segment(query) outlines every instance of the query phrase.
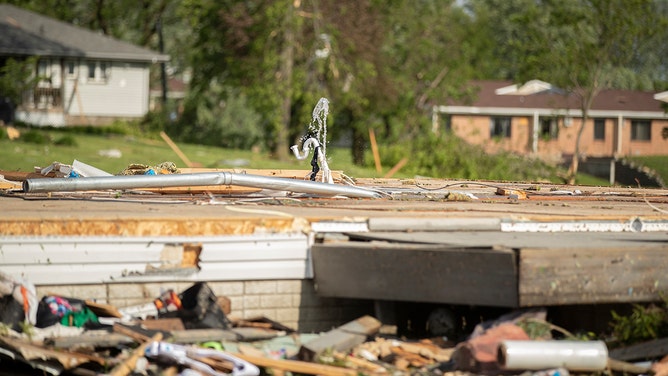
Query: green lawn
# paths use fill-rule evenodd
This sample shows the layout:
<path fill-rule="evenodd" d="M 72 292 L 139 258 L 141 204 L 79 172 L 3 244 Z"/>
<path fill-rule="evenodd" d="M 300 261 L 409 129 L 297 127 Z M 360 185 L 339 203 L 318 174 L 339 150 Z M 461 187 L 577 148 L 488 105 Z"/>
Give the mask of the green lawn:
<path fill-rule="evenodd" d="M 5 137 L 0 137 L 0 170 L 17 171 L 33 171 L 35 167 L 45 167 L 54 162 L 72 164 L 75 159 L 113 174 L 117 174 L 131 164 L 140 164 L 155 165 L 168 161 L 174 162 L 180 168 L 187 167 L 175 152 L 158 136 L 151 137 L 135 135 L 109 134 L 100 135 L 68 130 L 50 129 L 30 130 L 20 129 L 24 137 L 28 132 L 37 134 L 44 139 L 41 143 L 29 142 L 22 140 L 10 140 Z M 273 159 L 266 153 L 189 144 L 178 144 L 180 148 L 190 161 L 198 163 L 203 167 L 212 168 L 290 169 L 310 169 L 310 160 L 298 160 L 280 161 Z M 361 167 L 353 164 L 349 149 L 328 147 L 327 152 L 330 169 L 343 171 L 347 175 L 354 178 L 366 178 L 381 177 L 394 166 L 383 166 L 383 173 L 379 173 L 372 167 Z M 602 186 L 608 185 L 606 180 L 582 174 L 577 179 L 578 184 Z M 410 178 L 414 176 L 399 170 L 393 177 L 400 178 Z M 113 157 L 104 155 L 104 151 L 112 151 L 121 156 Z M 373 162 L 370 151 L 368 161 Z"/>
<path fill-rule="evenodd" d="M 662 179 L 664 183 L 668 183 L 668 155 L 664 155 L 662 156 L 656 156 L 630 157 L 629 159 L 641 165 L 649 168 L 655 171 Z"/>
<path fill-rule="evenodd" d="M 48 135 L 49 142 L 40 144 L 18 140 L 0 139 L 0 170 L 19 171 L 33 171 L 35 166 L 45 167 L 54 162 L 72 164 L 75 159 L 113 174 L 120 172 L 130 164 L 136 163 L 154 165 L 167 161 L 175 162 L 178 167 L 187 167 L 175 152 L 160 138 L 152 139 L 126 135 L 97 135 L 83 134 L 54 130 L 40 131 Z M 311 169 L 310 160 L 301 161 L 294 159 L 283 162 L 273 159 L 265 153 L 255 153 L 251 151 L 233 150 L 207 146 L 186 144 L 178 144 L 180 148 L 190 161 L 198 163 L 207 168 L 233 168 L 238 167 L 264 169 L 272 168 L 293 169 Z M 345 149 L 327 148 L 329 169 L 342 171 L 352 177 L 375 177 L 379 176 L 374 169 L 365 168 L 353 165 L 349 151 Z M 56 144 L 64 137 L 76 140 L 74 146 Z M 120 151 L 120 157 L 108 157 L 99 152 L 111 150 Z"/>

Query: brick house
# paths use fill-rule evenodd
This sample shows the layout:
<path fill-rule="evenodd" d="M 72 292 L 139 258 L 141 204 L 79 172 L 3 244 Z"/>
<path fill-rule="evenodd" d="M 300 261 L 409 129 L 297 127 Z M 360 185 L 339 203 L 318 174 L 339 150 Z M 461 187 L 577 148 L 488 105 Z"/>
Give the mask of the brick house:
<path fill-rule="evenodd" d="M 534 80 L 520 86 L 508 81 L 475 81 L 471 83 L 479 90 L 471 101 L 454 102 L 433 107 L 433 128 L 435 132 L 446 128 L 469 143 L 481 145 L 490 153 L 503 150 L 525 155 L 535 155 L 548 161 L 559 162 L 570 160 L 574 154 L 577 132 L 582 121 L 582 113 L 577 99 L 545 82 Z M 610 89 L 601 92 L 595 99 L 591 107 L 580 145 L 582 155 L 588 157 L 619 157 L 633 155 L 668 155 L 668 114 L 666 107 L 668 92 L 658 93 Z"/>

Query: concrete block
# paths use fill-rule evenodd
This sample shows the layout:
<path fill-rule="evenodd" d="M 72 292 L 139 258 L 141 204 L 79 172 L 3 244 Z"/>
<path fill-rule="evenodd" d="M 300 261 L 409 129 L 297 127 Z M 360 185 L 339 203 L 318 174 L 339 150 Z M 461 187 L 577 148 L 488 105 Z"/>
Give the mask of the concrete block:
<path fill-rule="evenodd" d="M 240 281 L 233 281 L 229 282 L 212 282 L 208 283 L 210 287 L 216 296 L 225 296 L 229 297 L 238 296 L 242 296 L 244 293 L 244 282 Z"/>
<path fill-rule="evenodd" d="M 266 317 L 272 320 L 279 321 L 276 318 L 276 309 L 269 309 L 263 308 L 261 309 L 244 309 L 242 312 L 242 319 L 248 319 L 256 317 Z"/>
<path fill-rule="evenodd" d="M 289 322 L 297 322 L 300 317 L 300 313 L 298 308 L 276 308 L 276 321 L 284 325 L 295 328 L 292 326 L 285 323 Z"/>
<path fill-rule="evenodd" d="M 245 281 L 244 284 L 244 294 L 273 294 L 277 292 L 277 281 Z"/>
<path fill-rule="evenodd" d="M 276 282 L 277 286 L 277 292 L 281 294 L 298 294 L 302 292 L 302 280 L 280 280 Z"/>
<path fill-rule="evenodd" d="M 307 361 L 312 361 L 321 353 L 326 350 L 332 349 L 336 351 L 347 352 L 354 347 L 366 341 L 367 337 L 378 332 L 382 324 L 376 319 L 370 316 L 364 316 L 349 322 L 335 329 L 331 330 L 317 338 L 303 345 L 300 349 L 299 354 L 299 359 Z"/>
<path fill-rule="evenodd" d="M 98 285 L 77 285 L 55 286 L 36 286 L 36 292 L 38 297 L 40 298 L 47 295 L 53 295 L 74 298 L 87 300 L 95 300 L 101 303 L 107 303 L 108 298 L 107 293 L 107 289 L 105 285 L 100 284 Z"/>
<path fill-rule="evenodd" d="M 251 309 L 259 309 L 261 306 L 260 302 L 261 296 L 259 295 L 246 295 L 242 297 L 243 301 L 243 308 L 244 310 Z"/>
<path fill-rule="evenodd" d="M 287 308 L 292 307 L 292 295 L 288 294 L 275 294 L 271 295 L 260 295 L 260 307 L 265 308 Z"/>

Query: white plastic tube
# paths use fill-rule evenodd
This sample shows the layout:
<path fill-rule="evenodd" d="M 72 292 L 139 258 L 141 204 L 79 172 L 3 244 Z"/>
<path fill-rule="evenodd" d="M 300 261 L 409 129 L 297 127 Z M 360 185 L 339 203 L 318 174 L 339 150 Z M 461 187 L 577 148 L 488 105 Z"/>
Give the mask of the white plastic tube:
<path fill-rule="evenodd" d="M 563 340 L 553 341 L 507 340 L 501 342 L 498 349 L 497 360 L 501 368 L 509 370 L 538 370 L 562 367 L 570 370 L 585 371 L 600 371 L 605 369 L 607 365 L 608 353 L 605 343 L 601 341 L 569 341 Z"/>

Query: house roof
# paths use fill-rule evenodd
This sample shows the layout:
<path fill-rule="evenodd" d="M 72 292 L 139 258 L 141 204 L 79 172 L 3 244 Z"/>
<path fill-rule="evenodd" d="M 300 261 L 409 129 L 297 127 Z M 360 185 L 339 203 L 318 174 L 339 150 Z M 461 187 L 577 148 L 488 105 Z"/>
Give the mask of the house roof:
<path fill-rule="evenodd" d="M 7 4 L 0 4 L 0 55 L 21 56 L 68 57 L 148 62 L 164 62 L 169 60 L 169 56 L 164 54 L 121 41 L 108 36 L 54 19 L 17 7 Z"/>
<path fill-rule="evenodd" d="M 447 104 L 448 113 L 458 109 L 466 112 L 472 112 L 487 113 L 486 109 L 495 109 L 508 113 L 514 112 L 525 113 L 538 109 L 545 111 L 567 111 L 573 114 L 580 113 L 580 102 L 574 95 L 566 93 L 545 82 L 535 80 L 519 86 L 510 81 L 483 80 L 485 81 L 472 81 L 471 85 L 477 89 L 470 101 L 452 101 Z M 590 109 L 591 114 L 599 116 L 614 112 L 621 113 L 628 115 L 635 113 L 645 116 L 656 116 L 661 114 L 665 117 L 665 111 L 662 107 L 662 102 L 656 93 L 640 91 L 612 89 L 600 91 L 594 100 Z"/>

